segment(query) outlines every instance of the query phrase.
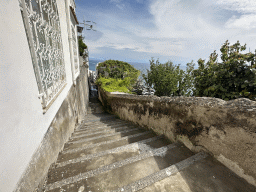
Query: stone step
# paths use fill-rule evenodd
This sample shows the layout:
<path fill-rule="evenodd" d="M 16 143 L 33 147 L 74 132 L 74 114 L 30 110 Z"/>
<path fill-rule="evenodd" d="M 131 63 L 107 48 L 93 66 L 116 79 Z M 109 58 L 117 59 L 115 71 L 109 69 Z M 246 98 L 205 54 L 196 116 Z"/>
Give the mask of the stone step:
<path fill-rule="evenodd" d="M 127 142 L 127 143 L 138 139 L 138 140 L 142 139 L 142 140 L 148 137 L 147 135 L 151 135 L 151 132 L 149 131 L 145 132 L 144 132 L 127 136 L 116 139 L 111 140 L 109 141 L 105 141 L 90 145 L 85 146 L 78 148 L 68 150 L 64 150 L 60 153 L 66 154 L 64 153 L 70 153 L 77 152 L 82 150 L 94 148 L 99 147 L 103 148 L 102 147 L 105 145 L 111 144 L 117 142 Z M 157 137 L 163 137 L 161 136 L 163 135 L 159 136 Z M 154 134 L 153 134 L 154 136 L 156 135 Z"/>
<path fill-rule="evenodd" d="M 89 105 L 98 105 L 102 106 L 102 104 L 97 102 L 89 102 Z"/>
<path fill-rule="evenodd" d="M 78 127 L 84 126 L 84 127 L 97 125 L 100 124 L 111 124 L 121 122 L 127 122 L 119 119 L 114 119 L 114 118 L 112 119 L 104 119 L 100 121 L 89 121 L 85 122 Z M 112 117 L 114 116 L 109 116 Z"/>
<path fill-rule="evenodd" d="M 153 149 L 161 147 L 170 144 L 164 140 L 163 140 L 162 136 L 157 136 L 153 137 L 153 135 L 149 133 L 147 135 L 143 135 L 144 137 L 135 138 L 137 139 L 137 141 L 134 139 L 136 142 L 127 143 L 123 140 L 103 145 L 105 146 L 100 146 L 97 148 L 92 148 L 88 149 L 88 147 L 86 151 L 77 151 L 69 153 L 60 153 L 58 159 L 57 164 L 55 165 L 60 166 L 60 164 L 69 164 L 73 162 L 77 162 L 82 161 L 86 159 L 89 159 L 102 156 L 107 154 L 114 153 L 122 151 L 124 151 L 131 148 L 138 149 L 138 144 L 140 148 L 142 146 L 139 144 L 146 144 Z M 138 139 L 142 139 L 140 140 L 138 142 Z"/>
<path fill-rule="evenodd" d="M 102 107 L 102 104 L 99 103 L 89 102 L 89 106 L 97 106 Z"/>
<path fill-rule="evenodd" d="M 211 192 L 239 192 L 243 191 L 250 192 L 255 191 L 256 188 L 248 183 L 211 156 L 207 156 L 200 160 L 195 162 L 189 166 L 183 166 L 179 164 L 174 167 L 167 172 L 172 174 L 165 177 L 161 177 L 162 180 L 158 179 L 151 182 L 147 182 L 147 188 L 140 187 L 140 192 L 150 192 L 152 191 L 157 192 L 180 191 L 192 192 L 196 191 Z M 129 188 L 125 187 L 123 191 L 130 191 L 131 187 Z M 142 183 L 140 180 L 140 186 Z"/>
<path fill-rule="evenodd" d="M 75 131 L 79 130 L 83 130 L 90 129 L 91 131 L 92 127 L 94 129 L 98 127 L 96 126 L 110 126 L 122 124 L 131 124 L 133 123 L 123 121 L 116 119 L 108 119 L 108 121 L 103 120 L 101 121 L 95 121 L 87 122 L 83 124 L 79 125 L 81 126 L 76 127 Z"/>
<path fill-rule="evenodd" d="M 103 113 L 104 112 L 103 107 L 101 104 L 97 103 L 89 103 L 88 109 L 88 113 L 92 112 L 97 113 Z"/>
<path fill-rule="evenodd" d="M 81 139 L 85 139 L 87 138 L 101 136 L 109 134 L 123 131 L 128 130 L 133 128 L 137 128 L 135 126 L 131 126 L 131 125 L 129 126 L 120 126 L 117 128 L 113 128 L 109 127 L 97 130 L 98 131 L 84 132 L 78 132 L 80 133 L 75 135 L 71 137 L 70 137 L 69 141 L 71 142 L 76 141 Z"/>
<path fill-rule="evenodd" d="M 93 104 L 89 104 L 88 108 L 95 109 L 102 109 L 102 106 L 100 105 Z"/>
<path fill-rule="evenodd" d="M 84 137 L 80 138 L 82 137 L 75 139 L 71 139 L 66 143 L 68 144 L 81 143 L 93 140 L 101 139 L 105 137 L 113 136 L 118 135 L 122 136 L 121 134 L 133 131 L 138 131 L 141 129 L 134 127 L 129 128 L 125 127 L 125 129 L 120 131 L 121 132 L 108 132 L 105 134 L 101 134 L 97 135 L 93 134 L 94 135 L 89 135 L 89 137 Z"/>
<path fill-rule="evenodd" d="M 126 192 L 137 191 L 142 190 L 151 185 L 153 185 L 162 180 L 176 174 L 190 166 L 194 164 L 195 162 L 200 161 L 208 156 L 209 155 L 203 152 L 201 152 L 197 154 L 185 159 L 178 162 L 172 165 L 161 170 L 151 174 L 143 178 L 139 179 L 134 182 L 130 183 L 129 184 L 118 188 L 119 189 L 112 190 L 110 191 L 116 192 L 120 192 L 124 191 Z M 179 192 L 180 191 L 184 191 L 181 187 L 184 187 L 180 185 L 178 189 L 176 189 L 170 188 L 159 191 L 159 192 L 166 191 L 175 191 Z M 157 191 L 152 189 L 151 189 L 147 188 L 151 191 Z M 185 192 L 187 192 L 187 190 L 186 189 Z M 207 189 L 205 192 L 208 191 Z M 190 188 L 185 188 L 188 189 Z"/>
<path fill-rule="evenodd" d="M 94 130 L 93 128 L 83 129 L 76 130 L 72 135 L 71 137 L 79 137 L 81 135 L 88 134 L 92 134 L 103 131 L 113 130 L 118 129 L 124 127 L 138 127 L 131 124 L 122 124 L 124 123 L 117 125 L 113 125 L 97 126 Z"/>
<path fill-rule="evenodd" d="M 81 147 L 87 146 L 92 144 L 99 143 L 104 141 L 108 141 L 121 138 L 122 137 L 139 133 L 142 133 L 143 131 L 137 128 L 133 128 L 135 129 L 131 129 L 123 131 L 116 133 L 107 134 L 103 136 L 99 136 L 91 138 L 83 139 L 80 140 L 75 142 L 67 142 L 64 146 L 64 150 L 68 150 Z"/>
<path fill-rule="evenodd" d="M 92 109 L 88 108 L 87 113 L 92 114 L 93 114 L 97 113 L 95 114 L 100 113 L 104 113 L 104 110 L 102 109 L 96 108 L 98 109 Z"/>
<path fill-rule="evenodd" d="M 89 104 L 88 108 L 94 109 L 98 109 L 96 108 L 102 109 L 102 105 L 96 104 Z"/>
<path fill-rule="evenodd" d="M 122 124 L 128 124 L 129 122 L 120 121 L 116 120 L 108 120 L 110 121 L 93 122 L 89 122 L 91 123 L 84 124 L 76 128 L 75 131 L 84 130 L 88 129 L 89 130 L 93 129 L 92 128 L 94 129 L 101 126 L 110 126 Z"/>
<path fill-rule="evenodd" d="M 76 127 L 76 129 L 74 130 L 85 129 L 96 128 L 96 126 L 111 126 L 120 124 L 124 123 L 122 124 L 132 124 L 132 123 L 117 119 L 113 118 L 109 119 L 97 121 L 85 122 L 86 123 L 79 125 L 81 126 Z"/>
<path fill-rule="evenodd" d="M 159 145 L 157 146 L 161 147 L 167 145 L 163 141 L 161 144 L 161 137 L 153 137 L 137 142 L 106 150 L 100 150 L 97 152 L 81 156 L 82 152 L 78 153 L 68 154 L 71 155 L 67 157 L 67 154 L 59 155 L 59 158 L 63 158 L 67 161 L 60 162 L 55 164 L 49 172 L 48 176 L 52 177 L 51 178 L 49 183 L 58 181 L 61 178 L 65 178 L 70 177 L 70 175 L 74 176 L 84 172 L 98 168 L 109 164 L 114 163 L 139 154 L 145 152 L 145 147 L 142 145 L 146 145 L 150 146 L 154 142 L 158 141 Z M 70 162 L 70 156 L 74 157 Z M 155 148 L 151 148 L 152 151 Z M 73 171 L 67 171 L 71 169 Z"/>
<path fill-rule="evenodd" d="M 129 123 L 127 122 L 122 120 L 116 119 L 105 119 L 107 120 L 97 121 L 87 122 L 83 124 L 80 126 L 79 127 L 79 128 L 83 128 L 84 126 L 84 128 L 95 127 L 95 125 L 112 125 L 118 123 Z"/>
<path fill-rule="evenodd" d="M 122 181 L 122 183 L 132 181 L 150 174 L 160 169 L 158 163 L 154 160 L 158 157 L 158 161 L 162 161 L 162 166 L 165 167 L 170 166 L 167 162 L 169 157 L 172 153 L 172 150 L 179 146 L 179 144 L 170 144 L 170 145 L 155 149 L 147 148 L 145 144 L 139 147 L 140 155 L 133 156 L 117 162 L 97 168 L 99 166 L 93 162 L 95 166 L 90 170 L 86 172 L 51 183 L 47 184 L 47 190 L 51 191 L 57 189 L 61 188 L 67 191 L 74 191 L 78 189 L 83 185 L 87 185 L 88 191 L 97 191 L 97 189 L 101 189 L 101 191 L 105 191 L 113 188 L 117 188 L 118 181 Z M 128 176 L 127 178 L 123 179 L 124 175 Z M 134 148 L 130 148 L 133 152 Z M 100 182 L 104 179 L 104 182 Z"/>
<path fill-rule="evenodd" d="M 81 125 L 77 127 L 62 151 L 59 154 L 57 161 L 49 169 L 46 185 L 44 191 L 51 192 L 57 192 L 61 191 L 76 192 L 114 191 L 117 192 L 126 191 L 130 192 L 135 191 L 141 191 L 146 192 L 153 191 L 157 192 L 182 191 L 187 192 L 202 191 L 213 192 L 217 191 L 224 192 L 256 191 L 254 186 L 250 185 L 208 154 L 204 152 L 195 154 L 184 145 L 180 143 L 171 143 L 162 135 L 158 136 L 151 131 L 147 131 L 131 123 L 118 119 L 113 115 L 103 114 L 89 114 L 84 120 Z"/>
<path fill-rule="evenodd" d="M 101 121 L 105 121 L 110 120 L 117 119 L 117 117 L 113 115 L 109 115 L 108 113 L 108 115 L 105 113 L 99 113 L 97 114 L 88 114 L 84 119 L 83 123 L 91 123 Z"/>
<path fill-rule="evenodd" d="M 118 128 L 106 127 L 101 128 L 103 129 L 98 129 L 96 130 L 83 132 L 81 131 L 77 134 L 71 137 L 70 137 L 69 141 L 72 141 L 82 139 L 80 138 L 95 137 L 101 135 L 105 135 L 105 134 L 118 132 L 122 130 L 134 128 L 137 128 L 134 126 L 129 125 L 127 126 L 118 126 Z"/>
<path fill-rule="evenodd" d="M 126 125 L 133 125 L 133 124 L 126 122 L 128 123 L 122 122 L 115 122 L 117 123 L 105 124 L 98 124 L 87 126 L 82 127 L 84 126 L 82 126 L 74 130 L 76 131 L 72 134 L 76 135 L 74 134 L 79 134 L 81 132 L 93 132 L 98 131 L 98 129 L 110 128 L 114 128 Z"/>

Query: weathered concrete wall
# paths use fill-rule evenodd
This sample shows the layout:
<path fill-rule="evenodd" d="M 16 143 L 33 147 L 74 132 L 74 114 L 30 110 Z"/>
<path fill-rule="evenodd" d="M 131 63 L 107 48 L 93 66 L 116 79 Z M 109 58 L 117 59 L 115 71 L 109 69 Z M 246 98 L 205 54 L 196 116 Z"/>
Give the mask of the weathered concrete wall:
<path fill-rule="evenodd" d="M 52 139 L 55 135 L 54 129 L 49 127 L 53 126 L 55 119 L 58 126 L 67 121 L 68 116 L 76 112 L 73 117 L 68 120 L 71 126 L 67 133 L 64 126 L 62 134 L 68 135 L 69 131 L 73 129 L 73 125 L 77 118 L 80 120 L 83 115 L 86 102 L 79 101 L 86 97 L 87 89 L 78 83 L 74 89 L 73 84 L 73 77 L 71 67 L 70 50 L 67 29 L 67 22 L 65 1 L 61 0 L 56 0 L 60 21 L 61 34 L 63 49 L 66 78 L 66 85 L 63 89 L 46 110 L 43 110 L 39 96 L 37 81 L 35 74 L 27 37 L 18 0 L 2 0 L 0 8 L 0 26 L 5 26 L 0 28 L 0 109 L 0 120 L 1 124 L 0 133 L 0 144 L 1 148 L 0 153 L 0 191 L 7 192 L 14 191 L 17 183 L 27 186 L 28 184 L 32 186 L 38 182 L 37 175 L 34 179 L 33 183 L 28 183 L 31 181 L 19 180 L 25 174 L 30 175 L 32 171 L 31 158 L 38 170 L 37 174 L 40 175 L 47 164 L 41 163 L 35 163 L 48 158 L 48 154 L 38 152 L 50 149 L 46 146 L 53 143 L 47 143 L 47 138 Z M 63 114 L 60 111 L 66 107 L 71 111 Z M 76 81 L 81 81 L 82 73 Z M 42 153 L 46 156 L 41 158 Z M 54 153 L 50 152 L 49 156 Z M 56 145 L 56 149 L 60 146 Z M 32 190 L 25 190 L 26 192 Z"/>
<path fill-rule="evenodd" d="M 166 135 L 172 141 L 178 140 L 182 142 L 193 151 L 197 152 L 201 150 L 206 150 L 216 157 L 220 161 L 240 176 L 244 178 L 250 183 L 256 186 L 256 102 L 245 99 L 238 99 L 230 101 L 225 101 L 217 98 L 197 97 L 168 97 L 146 96 L 141 96 L 125 94 L 116 94 L 105 92 L 99 89 L 99 98 L 104 106 L 105 110 L 117 115 L 122 119 L 131 121 L 139 125 L 153 130 L 157 133 Z"/>
<path fill-rule="evenodd" d="M 25 172 L 18 183 L 15 191 L 19 191 L 23 192 L 34 191 L 39 184 L 42 184 L 50 166 L 57 158 L 59 151 L 63 148 L 64 144 L 68 139 L 73 131 L 77 123 L 82 121 L 84 117 L 87 113 L 88 102 L 89 98 L 88 75 L 88 66 L 82 65 L 84 66 L 80 66 L 80 74 L 76 80 L 76 86 L 72 86 L 69 91 L 67 96 L 63 102 L 52 122 L 45 135 L 40 145 L 34 154 Z"/>
<path fill-rule="evenodd" d="M 55 99 L 46 112 L 42 109 L 41 101 L 38 97 L 38 87 L 35 75 L 29 46 L 18 0 L 1 0 L 0 13 L 0 26 L 5 26 L 0 28 L 0 117 L 0 144 L 1 148 L 0 153 L 0 192 L 9 192 L 14 190 L 18 181 L 26 170 L 29 163 L 33 155 L 40 145 L 49 127 L 68 94 L 73 85 L 67 29 L 65 6 L 65 1 L 61 0 L 57 0 L 57 4 L 60 21 L 61 33 L 63 49 L 66 79 L 67 84 Z"/>

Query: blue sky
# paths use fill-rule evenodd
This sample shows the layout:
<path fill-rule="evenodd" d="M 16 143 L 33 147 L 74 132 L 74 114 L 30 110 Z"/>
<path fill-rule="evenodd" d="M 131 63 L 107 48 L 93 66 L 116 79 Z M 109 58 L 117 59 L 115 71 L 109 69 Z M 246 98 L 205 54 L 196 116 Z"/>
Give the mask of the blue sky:
<path fill-rule="evenodd" d="M 123 60 L 129 62 L 143 62 L 147 63 L 151 57 L 158 58 L 162 63 L 170 60 L 177 64 L 185 65 L 192 60 L 196 61 L 200 58 L 207 59 L 211 53 L 216 49 L 218 54 L 221 46 L 228 39 L 232 44 L 239 40 L 241 44 L 247 44 L 247 48 L 254 52 L 256 48 L 256 0 L 155 0 L 76 0 L 76 11 L 79 22 L 86 20 L 91 20 L 97 23 L 97 31 L 92 31 L 84 30 L 85 42 L 88 45 L 90 53 L 90 58 Z"/>

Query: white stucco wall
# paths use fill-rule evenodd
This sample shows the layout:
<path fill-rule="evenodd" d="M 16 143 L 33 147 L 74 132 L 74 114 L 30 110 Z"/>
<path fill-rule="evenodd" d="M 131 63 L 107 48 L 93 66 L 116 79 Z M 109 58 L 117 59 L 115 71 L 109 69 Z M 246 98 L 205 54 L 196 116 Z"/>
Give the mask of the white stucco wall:
<path fill-rule="evenodd" d="M 67 85 L 55 101 L 44 115 L 40 101 L 38 98 L 38 90 L 25 31 L 20 11 L 18 0 L 1 0 L 0 7 L 0 95 L 0 147 L 0 191 L 6 192 L 13 191 L 16 184 L 26 168 L 33 154 L 40 144 L 50 124 L 72 85 L 72 78 L 67 31 L 65 8 L 65 4 L 63 0 L 57 0 L 63 40 L 64 57 L 67 79 Z"/>

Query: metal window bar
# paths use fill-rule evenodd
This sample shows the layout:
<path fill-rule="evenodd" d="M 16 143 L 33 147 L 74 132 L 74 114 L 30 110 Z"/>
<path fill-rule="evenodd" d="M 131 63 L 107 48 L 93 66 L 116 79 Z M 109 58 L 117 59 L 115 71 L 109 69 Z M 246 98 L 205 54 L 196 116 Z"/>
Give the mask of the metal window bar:
<path fill-rule="evenodd" d="M 42 105 L 43 109 L 47 108 L 50 103 L 56 98 L 66 84 L 66 77 L 64 61 L 63 56 L 63 51 L 61 37 L 60 25 L 57 7 L 56 0 L 19 0 L 23 19 L 26 31 L 36 78 L 39 92 L 39 96 L 42 100 Z"/>

